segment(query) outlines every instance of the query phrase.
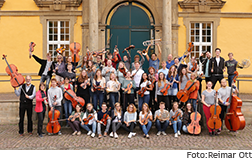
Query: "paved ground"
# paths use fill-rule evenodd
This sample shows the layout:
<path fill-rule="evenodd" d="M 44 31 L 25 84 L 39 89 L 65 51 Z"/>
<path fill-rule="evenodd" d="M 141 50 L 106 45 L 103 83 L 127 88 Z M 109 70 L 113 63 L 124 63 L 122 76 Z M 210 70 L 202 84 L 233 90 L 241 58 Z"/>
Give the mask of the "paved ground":
<path fill-rule="evenodd" d="M 119 139 L 114 139 L 109 137 L 105 137 L 101 139 L 91 137 L 86 135 L 86 131 L 82 130 L 82 134 L 79 136 L 72 136 L 71 134 L 72 132 L 70 128 L 62 128 L 62 135 L 60 136 L 56 135 L 52 136 L 45 135 L 43 138 L 39 138 L 36 134 L 37 126 L 38 125 L 34 124 L 34 128 L 33 135 L 29 137 L 28 133 L 25 133 L 24 137 L 19 137 L 17 132 L 18 128 L 17 124 L 8 124 L 4 125 L 0 125 L 0 150 L 55 150 L 94 150 L 98 149 L 107 150 L 107 149 L 112 150 L 116 149 L 121 150 L 191 150 L 216 150 L 214 149 L 223 150 L 243 150 L 252 149 L 252 125 L 247 125 L 244 130 L 240 131 L 237 133 L 231 133 L 225 128 L 219 136 L 210 137 L 205 128 L 199 136 L 195 136 L 184 134 L 175 139 L 171 128 L 168 127 L 166 136 L 156 136 L 156 130 L 153 126 L 150 133 L 150 139 L 143 138 L 142 133 L 138 126 L 135 128 L 137 133 L 136 137 L 132 137 L 131 139 L 128 139 L 127 134 L 123 129 L 119 130 Z"/>

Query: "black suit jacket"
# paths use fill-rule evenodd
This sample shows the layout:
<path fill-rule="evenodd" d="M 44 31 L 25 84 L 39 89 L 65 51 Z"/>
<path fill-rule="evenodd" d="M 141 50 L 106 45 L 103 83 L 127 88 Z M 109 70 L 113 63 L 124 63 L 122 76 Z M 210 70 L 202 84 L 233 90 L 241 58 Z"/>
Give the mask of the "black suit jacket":
<path fill-rule="evenodd" d="M 40 64 L 41 64 L 41 65 L 38 75 L 41 76 L 42 76 L 42 75 L 44 71 L 46 66 L 47 60 L 41 59 L 38 57 L 34 55 L 33 54 L 33 58 Z M 52 76 L 53 70 L 55 67 L 55 62 L 52 62 L 52 64 L 50 68 L 52 69 L 49 71 L 48 70 L 48 74 L 51 78 Z"/>
<path fill-rule="evenodd" d="M 209 66 L 210 67 L 210 71 L 213 67 L 213 72 L 209 72 L 211 73 L 211 75 L 219 74 L 223 74 L 223 70 L 225 66 L 225 59 L 221 57 L 220 58 L 219 66 L 217 66 L 217 64 L 216 57 L 212 57 L 214 58 L 211 58 Z"/>

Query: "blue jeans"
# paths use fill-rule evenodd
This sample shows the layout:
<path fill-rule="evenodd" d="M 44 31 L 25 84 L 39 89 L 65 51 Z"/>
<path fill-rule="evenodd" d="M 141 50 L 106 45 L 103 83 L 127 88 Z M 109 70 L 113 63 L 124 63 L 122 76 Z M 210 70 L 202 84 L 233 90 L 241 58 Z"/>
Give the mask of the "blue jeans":
<path fill-rule="evenodd" d="M 190 99 L 186 102 L 189 103 L 191 103 L 192 106 L 195 112 L 196 109 L 196 105 L 197 99 Z"/>
<path fill-rule="evenodd" d="M 176 120 L 178 121 L 173 121 L 172 124 L 174 131 L 174 133 L 177 133 L 177 131 L 180 131 L 182 126 L 182 121 L 180 120 Z"/>
<path fill-rule="evenodd" d="M 66 120 L 69 116 L 70 114 L 71 116 L 72 110 L 72 105 L 71 101 L 67 100 L 65 100 L 64 106 L 65 116 Z M 68 120 L 66 122 L 68 125 Z"/>
<path fill-rule="evenodd" d="M 118 99 L 119 95 L 118 97 L 118 92 L 111 92 L 109 95 L 109 103 L 112 111 L 114 108 L 114 106 L 117 101 L 118 103 Z"/>
<path fill-rule="evenodd" d="M 152 122 L 150 121 L 145 125 L 141 125 L 140 123 L 140 127 L 143 131 L 145 135 L 147 135 L 149 131 L 152 126 Z"/>
<path fill-rule="evenodd" d="M 83 124 L 85 125 L 80 124 L 80 126 L 88 132 L 91 131 L 89 127 L 92 127 L 92 132 L 95 133 L 96 132 L 96 128 L 97 124 L 98 123 L 94 122 L 90 125 L 87 125 Z"/>
<path fill-rule="evenodd" d="M 139 96 L 139 101 L 138 106 L 139 104 L 138 109 L 139 107 L 139 113 L 142 109 L 143 102 L 144 103 L 150 104 L 149 103 L 150 97 L 149 93 L 148 95 L 144 95 L 143 97 Z"/>
<path fill-rule="evenodd" d="M 187 126 L 189 125 L 183 125 L 182 130 L 184 131 L 182 132 L 188 133 L 188 131 Z"/>
<path fill-rule="evenodd" d="M 93 100 L 94 108 L 97 112 L 98 99 L 99 101 L 99 108 L 100 110 L 103 102 L 104 97 L 104 93 L 101 91 L 95 91 L 93 95 Z"/>
<path fill-rule="evenodd" d="M 228 83 L 231 88 L 232 82 L 232 81 L 235 75 L 228 75 Z"/>
<path fill-rule="evenodd" d="M 44 83 L 46 79 L 46 89 L 50 88 L 49 87 L 49 85 L 51 78 L 49 75 L 42 75 L 40 81 L 40 83 Z"/>
<path fill-rule="evenodd" d="M 163 122 L 160 122 L 157 118 L 156 123 L 156 127 L 158 131 L 164 131 L 164 133 L 167 128 L 169 124 L 169 121 L 167 120 Z M 160 126 L 164 125 L 163 126 L 163 127 Z"/>

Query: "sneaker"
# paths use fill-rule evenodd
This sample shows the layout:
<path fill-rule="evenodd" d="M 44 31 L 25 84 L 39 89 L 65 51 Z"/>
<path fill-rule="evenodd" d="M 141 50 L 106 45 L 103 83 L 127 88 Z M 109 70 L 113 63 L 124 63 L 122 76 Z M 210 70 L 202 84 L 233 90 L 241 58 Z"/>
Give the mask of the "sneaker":
<path fill-rule="evenodd" d="M 131 138 L 132 136 L 132 132 L 130 132 L 128 136 L 128 138 Z"/>
<path fill-rule="evenodd" d="M 49 136 L 53 135 L 53 133 L 48 133 Z"/>
<path fill-rule="evenodd" d="M 108 133 L 107 135 L 107 132 L 104 132 L 104 137 L 107 137 Z"/>
<path fill-rule="evenodd" d="M 114 135 L 112 131 L 109 136 L 112 138 L 114 137 Z"/>
<path fill-rule="evenodd" d="M 73 136 L 77 134 L 77 131 L 74 131 L 72 134 Z"/>
<path fill-rule="evenodd" d="M 81 135 L 81 131 L 78 131 L 77 134 L 78 136 Z"/>
<path fill-rule="evenodd" d="M 181 135 L 180 131 L 177 132 L 179 136 Z"/>
<path fill-rule="evenodd" d="M 58 135 L 62 135 L 61 130 L 60 132 L 59 130 Z"/>
<path fill-rule="evenodd" d="M 178 133 L 175 133 L 175 138 L 177 138 L 178 137 Z"/>
<path fill-rule="evenodd" d="M 214 132 L 209 132 L 209 136 L 213 136 L 214 134 Z"/>
<path fill-rule="evenodd" d="M 23 134 L 19 134 L 20 137 L 23 137 L 25 135 Z"/>
<path fill-rule="evenodd" d="M 95 133 L 92 133 L 91 136 L 93 139 L 95 137 Z"/>
<path fill-rule="evenodd" d="M 161 133 L 161 131 L 158 131 L 157 135 L 158 137 Z"/>
<path fill-rule="evenodd" d="M 99 139 L 103 137 L 102 136 L 100 133 L 98 136 Z"/>
<path fill-rule="evenodd" d="M 42 135 L 45 135 L 44 131 L 43 133 L 42 131 Z"/>
<path fill-rule="evenodd" d="M 135 136 L 136 134 L 137 133 L 133 133 L 132 131 L 132 136 Z"/>
<path fill-rule="evenodd" d="M 147 133 L 146 137 L 148 140 L 150 138 L 148 134 Z"/>
<path fill-rule="evenodd" d="M 44 136 L 41 134 L 38 136 L 41 138 Z"/>
<path fill-rule="evenodd" d="M 114 136 L 115 139 L 119 138 L 118 137 L 117 133 L 115 133 Z"/>
<path fill-rule="evenodd" d="M 29 132 L 30 137 L 32 134 L 32 132 Z"/>
<path fill-rule="evenodd" d="M 164 135 L 167 135 L 164 131 L 160 132 Z"/>
<path fill-rule="evenodd" d="M 89 131 L 87 134 L 89 137 L 92 133 L 92 131 Z"/>

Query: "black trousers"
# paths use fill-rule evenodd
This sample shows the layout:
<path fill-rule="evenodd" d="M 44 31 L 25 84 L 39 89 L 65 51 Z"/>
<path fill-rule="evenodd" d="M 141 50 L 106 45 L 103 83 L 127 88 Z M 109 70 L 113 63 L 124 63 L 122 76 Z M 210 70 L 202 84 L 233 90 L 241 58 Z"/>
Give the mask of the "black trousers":
<path fill-rule="evenodd" d="M 45 112 L 43 111 L 44 112 L 39 112 L 37 113 L 38 119 L 37 133 L 40 135 L 42 134 L 43 122 L 45 116 Z"/>
<path fill-rule="evenodd" d="M 215 86 L 217 82 L 218 80 L 221 85 L 221 80 L 224 78 L 223 75 L 218 76 L 212 75 L 211 80 L 213 84 L 212 88 L 213 90 Z"/>
<path fill-rule="evenodd" d="M 27 120 L 28 124 L 27 129 L 28 133 L 31 133 L 33 130 L 32 114 L 32 110 L 33 108 L 32 103 L 30 104 L 28 104 L 20 103 L 19 112 L 19 118 L 20 116 L 19 124 L 19 134 L 23 134 L 24 132 L 24 120 L 25 112 L 27 112 Z"/>
<path fill-rule="evenodd" d="M 122 124 L 122 128 L 123 128 L 128 132 L 133 132 L 134 127 L 135 129 L 136 124 L 133 122 L 131 122 L 128 127 L 127 127 L 125 123 Z"/>
<path fill-rule="evenodd" d="M 151 92 L 150 90 L 150 94 L 149 107 L 151 108 L 153 115 L 156 110 L 156 108 L 158 108 L 157 102 L 155 100 L 155 94 L 156 90 L 154 86 L 154 88 Z"/>
<path fill-rule="evenodd" d="M 156 108 L 154 109 L 157 110 L 159 109 L 159 106 L 160 102 L 164 102 L 165 103 L 165 107 L 169 112 L 171 108 L 169 100 L 169 97 L 168 96 L 158 95 L 157 96 L 157 103 L 158 103 Z"/>
<path fill-rule="evenodd" d="M 134 94 L 123 94 L 124 98 L 123 96 L 124 100 L 124 104 L 122 110 L 123 108 L 123 112 L 125 112 L 127 108 L 128 105 L 132 103 L 135 105 L 134 98 Z"/>
<path fill-rule="evenodd" d="M 226 112 L 227 106 L 222 104 L 218 104 L 221 106 L 221 112 L 219 116 L 222 122 L 223 125 L 223 121 L 225 117 L 224 116 Z"/>

